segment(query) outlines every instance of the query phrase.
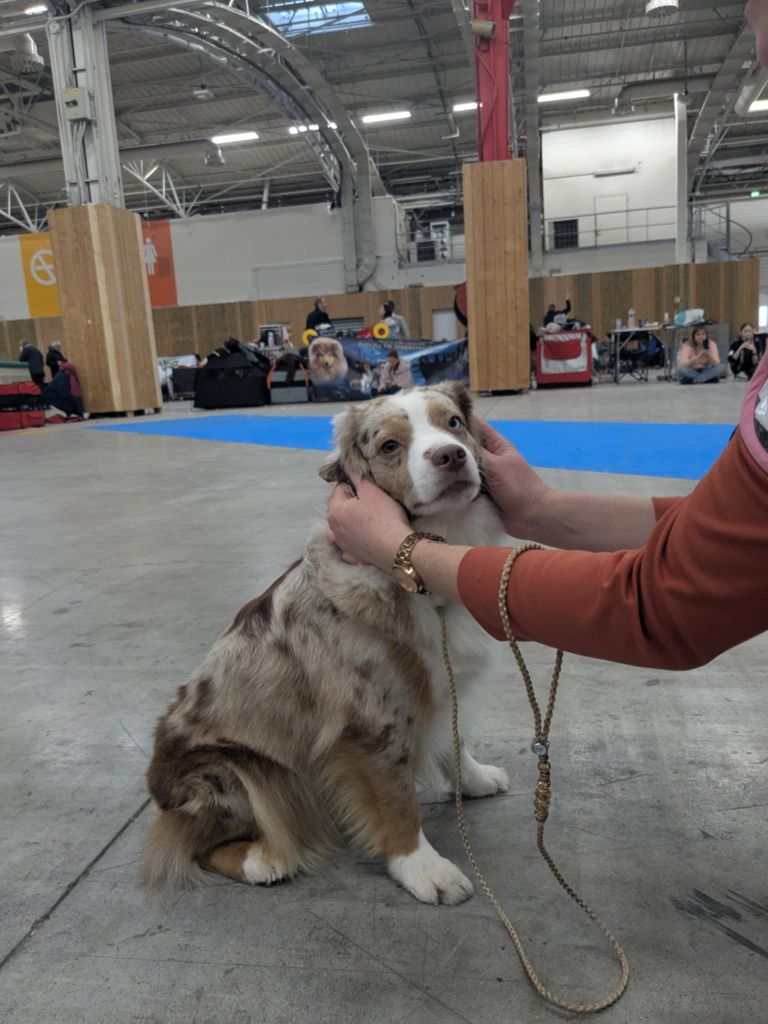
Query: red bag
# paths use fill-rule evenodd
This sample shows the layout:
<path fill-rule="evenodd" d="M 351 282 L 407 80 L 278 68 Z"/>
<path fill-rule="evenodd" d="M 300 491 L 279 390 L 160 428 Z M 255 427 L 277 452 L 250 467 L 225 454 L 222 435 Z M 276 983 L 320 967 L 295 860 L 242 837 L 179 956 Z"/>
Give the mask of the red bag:
<path fill-rule="evenodd" d="M 22 410 L 20 414 L 22 428 L 28 428 L 41 427 L 45 425 L 45 414 L 43 410 Z"/>
<path fill-rule="evenodd" d="M 0 431 L 9 431 L 22 429 L 21 412 L 17 411 L 0 411 Z"/>

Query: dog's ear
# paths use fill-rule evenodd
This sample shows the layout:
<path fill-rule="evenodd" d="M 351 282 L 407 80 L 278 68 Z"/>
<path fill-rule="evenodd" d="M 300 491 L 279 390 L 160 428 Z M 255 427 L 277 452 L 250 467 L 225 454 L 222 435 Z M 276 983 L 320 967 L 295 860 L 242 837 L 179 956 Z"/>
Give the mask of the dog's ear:
<path fill-rule="evenodd" d="M 333 421 L 335 450 L 323 463 L 318 474 L 324 480 L 331 483 L 342 483 L 353 486 L 345 470 L 353 472 L 365 478 L 370 478 L 369 466 L 359 447 L 359 440 L 362 424 L 361 410 L 353 407 L 337 415 Z"/>

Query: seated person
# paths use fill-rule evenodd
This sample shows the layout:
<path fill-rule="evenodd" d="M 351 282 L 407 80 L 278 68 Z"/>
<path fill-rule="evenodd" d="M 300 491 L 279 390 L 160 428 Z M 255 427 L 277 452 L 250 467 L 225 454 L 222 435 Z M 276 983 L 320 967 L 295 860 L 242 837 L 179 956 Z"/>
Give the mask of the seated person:
<path fill-rule="evenodd" d="M 403 389 L 413 387 L 413 382 L 410 364 L 406 360 L 401 360 L 396 349 L 391 349 L 388 354 L 385 362 L 380 365 L 378 376 L 378 389 L 371 392 L 380 395 L 396 393 Z"/>
<path fill-rule="evenodd" d="M 693 329 L 692 339 L 684 341 L 678 356 L 678 369 L 677 373 L 678 381 L 682 384 L 707 383 L 717 383 L 721 377 L 727 376 L 727 367 L 720 361 L 717 347 L 714 341 L 709 338 L 707 328 L 703 326 L 699 326 Z"/>
<path fill-rule="evenodd" d="M 66 361 L 59 365 L 59 369 L 53 380 L 42 389 L 43 400 L 54 412 L 66 417 L 72 417 L 83 418 L 85 413 L 79 379 L 74 365 Z"/>
<path fill-rule="evenodd" d="M 553 303 L 549 304 L 548 308 L 543 319 L 543 326 L 545 327 L 555 320 L 555 318 L 562 315 L 564 319 L 564 323 L 571 311 L 571 305 L 570 300 L 567 296 L 564 308 L 558 311 Z"/>
<path fill-rule="evenodd" d="M 747 380 L 751 380 L 759 361 L 755 337 L 755 329 L 752 323 L 747 322 L 741 325 L 739 336 L 731 345 L 727 356 L 734 378 L 741 373 L 745 373 Z"/>

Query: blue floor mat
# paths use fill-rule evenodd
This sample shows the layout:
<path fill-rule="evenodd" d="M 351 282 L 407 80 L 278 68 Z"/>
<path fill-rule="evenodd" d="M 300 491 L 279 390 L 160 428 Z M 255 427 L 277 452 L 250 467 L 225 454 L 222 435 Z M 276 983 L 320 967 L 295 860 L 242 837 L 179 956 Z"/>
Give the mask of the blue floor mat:
<path fill-rule="evenodd" d="M 521 421 L 491 421 L 497 430 L 516 445 L 528 461 L 536 467 L 664 477 L 699 479 L 716 460 L 734 430 L 731 425 L 723 424 Z M 91 428 L 97 430 L 321 451 L 332 448 L 330 418 L 315 416 L 263 416 L 256 413 L 181 419 L 151 418 L 102 424 Z"/>

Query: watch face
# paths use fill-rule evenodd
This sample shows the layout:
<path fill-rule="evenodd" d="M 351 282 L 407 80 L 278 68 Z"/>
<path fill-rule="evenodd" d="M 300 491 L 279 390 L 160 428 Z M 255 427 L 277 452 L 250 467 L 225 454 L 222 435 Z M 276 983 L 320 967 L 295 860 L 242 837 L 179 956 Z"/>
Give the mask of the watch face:
<path fill-rule="evenodd" d="M 391 570 L 395 579 L 403 589 L 410 593 L 416 593 L 418 590 L 418 585 L 415 579 L 410 574 L 400 567 L 396 566 Z"/>

